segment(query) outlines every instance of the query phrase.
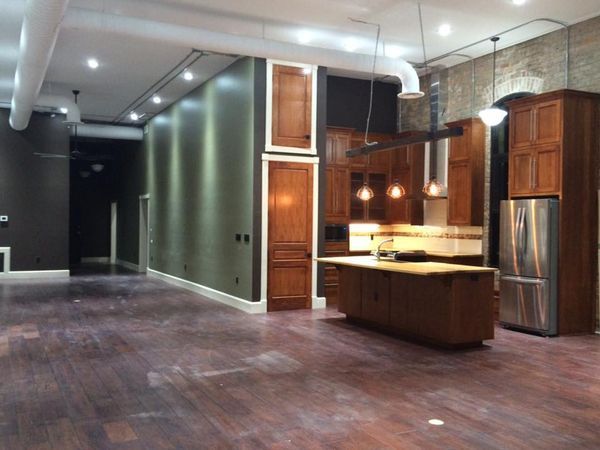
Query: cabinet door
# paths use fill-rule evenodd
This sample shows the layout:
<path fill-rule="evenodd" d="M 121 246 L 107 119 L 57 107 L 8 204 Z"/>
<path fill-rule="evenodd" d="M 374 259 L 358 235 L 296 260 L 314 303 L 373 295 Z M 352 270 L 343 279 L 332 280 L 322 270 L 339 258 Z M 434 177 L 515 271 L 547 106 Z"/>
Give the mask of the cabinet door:
<path fill-rule="evenodd" d="M 562 121 L 562 100 L 554 100 L 552 101 L 544 102 L 537 105 L 535 115 L 535 143 L 540 144 L 559 143 L 562 137 L 562 129 L 561 125 Z"/>
<path fill-rule="evenodd" d="M 530 146 L 532 143 L 534 138 L 533 133 L 533 126 L 534 106 L 525 106 L 512 109 L 510 113 L 509 131 L 510 135 L 510 143 L 511 149 L 521 148 Z"/>
<path fill-rule="evenodd" d="M 337 193 L 335 183 L 336 182 L 335 169 L 334 167 L 327 167 L 325 170 L 326 183 L 325 194 L 325 211 L 326 221 L 328 221 L 335 218 L 336 210 L 335 197 Z"/>
<path fill-rule="evenodd" d="M 460 125 L 463 127 L 463 135 L 449 139 L 449 155 L 448 157 L 450 161 L 457 160 L 468 159 L 470 156 L 471 126 L 465 122 Z"/>
<path fill-rule="evenodd" d="M 349 214 L 350 202 L 349 198 L 350 192 L 349 188 L 350 184 L 349 173 L 349 169 L 337 167 L 334 172 L 335 207 L 334 211 L 336 216 L 343 220 L 343 222 L 347 222 L 349 218 Z"/>
<path fill-rule="evenodd" d="M 560 160 L 560 146 L 555 145 L 553 146 L 547 146 L 538 148 L 536 152 L 536 157 L 533 162 L 534 168 L 534 177 L 533 184 L 535 192 L 539 194 L 560 194 L 561 189 L 560 170 L 561 165 Z"/>
<path fill-rule="evenodd" d="M 410 167 L 409 162 L 409 146 L 405 145 L 391 150 L 391 162 L 392 170 L 398 170 L 407 169 Z"/>
<path fill-rule="evenodd" d="M 371 221 L 382 222 L 387 220 L 387 197 L 386 192 L 388 185 L 388 178 L 386 173 L 374 172 L 368 172 L 368 183 L 374 193 L 374 197 L 367 202 L 367 219 Z"/>
<path fill-rule="evenodd" d="M 525 150 L 521 151 L 512 151 L 509 153 L 510 157 L 509 170 L 509 193 L 511 197 L 514 195 L 530 195 L 533 191 L 533 156 L 531 150 Z"/>
<path fill-rule="evenodd" d="M 311 112 L 312 90 L 312 74 L 304 72 L 303 68 L 273 65 L 273 74 L 272 115 L 272 145 L 287 147 L 310 148 L 311 142 Z"/>
<path fill-rule="evenodd" d="M 471 225 L 471 170 L 469 161 L 449 162 L 448 169 L 448 225 Z"/>
<path fill-rule="evenodd" d="M 331 133 L 329 132 L 327 133 L 326 142 L 326 164 L 328 165 L 335 164 L 335 145 L 336 137 L 335 133 Z"/>
<path fill-rule="evenodd" d="M 359 156 L 348 158 L 348 163 L 351 168 L 364 168 L 367 166 L 367 162 L 368 156 L 364 155 L 363 156 Z M 356 148 L 364 146 L 364 133 L 357 132 L 352 135 L 350 148 Z"/>
<path fill-rule="evenodd" d="M 362 307 L 361 318 L 373 322 L 384 325 L 389 325 L 390 309 L 390 273 L 376 270 L 362 270 Z"/>
<path fill-rule="evenodd" d="M 340 266 L 339 270 L 338 305 L 339 311 L 346 314 L 350 317 L 360 318 L 362 313 L 362 274 L 363 270 L 349 267 Z"/>
<path fill-rule="evenodd" d="M 351 221 L 367 221 L 366 212 L 366 207 L 365 203 L 369 203 L 361 200 L 356 196 L 356 194 L 360 187 L 364 184 L 365 180 L 365 176 L 364 172 L 350 172 L 350 190 L 349 194 L 350 198 L 350 217 Z"/>

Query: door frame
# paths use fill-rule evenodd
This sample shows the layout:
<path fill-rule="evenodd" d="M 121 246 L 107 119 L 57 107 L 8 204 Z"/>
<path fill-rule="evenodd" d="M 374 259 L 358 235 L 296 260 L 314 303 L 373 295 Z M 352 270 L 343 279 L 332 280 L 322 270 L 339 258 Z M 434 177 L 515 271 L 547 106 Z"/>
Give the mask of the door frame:
<path fill-rule="evenodd" d="M 145 273 L 149 267 L 150 241 L 150 194 L 139 195 L 139 225 L 138 248 L 138 272 Z"/>
<path fill-rule="evenodd" d="M 325 308 L 325 297 L 317 297 L 317 268 L 318 264 L 314 259 L 318 254 L 318 217 L 319 205 L 318 201 L 319 193 L 319 157 L 312 157 L 270 154 L 262 153 L 262 209 L 261 213 L 262 217 L 261 226 L 261 282 L 260 297 L 262 302 L 267 302 L 268 270 L 268 233 L 269 225 L 268 221 L 269 203 L 269 165 L 271 161 L 278 162 L 290 162 L 308 164 L 313 164 L 313 185 L 312 238 L 312 251 L 313 259 L 311 267 L 311 299 L 312 309 Z"/>

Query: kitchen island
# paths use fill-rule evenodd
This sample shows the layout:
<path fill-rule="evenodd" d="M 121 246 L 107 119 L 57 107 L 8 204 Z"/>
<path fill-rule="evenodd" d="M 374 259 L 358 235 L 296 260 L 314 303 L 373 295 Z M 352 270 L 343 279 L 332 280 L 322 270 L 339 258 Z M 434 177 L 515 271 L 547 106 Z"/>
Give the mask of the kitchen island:
<path fill-rule="evenodd" d="M 339 272 L 338 308 L 351 321 L 449 348 L 460 348 L 481 345 L 483 340 L 494 339 L 493 310 L 493 286 L 495 269 L 491 268 L 433 262 L 406 262 L 378 260 L 373 256 L 356 256 L 352 257 L 316 258 L 320 262 L 334 265 Z"/>

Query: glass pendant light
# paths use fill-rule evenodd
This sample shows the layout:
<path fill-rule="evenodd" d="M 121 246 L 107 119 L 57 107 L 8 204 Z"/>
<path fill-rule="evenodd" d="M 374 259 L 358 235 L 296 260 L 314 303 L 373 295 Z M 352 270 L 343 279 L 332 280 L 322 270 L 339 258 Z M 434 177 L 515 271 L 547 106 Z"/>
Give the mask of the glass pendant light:
<path fill-rule="evenodd" d="M 369 187 L 367 183 L 364 183 L 359 189 L 356 194 L 356 195 L 360 200 L 364 201 L 368 201 L 374 197 L 374 193 L 372 189 Z"/>
<path fill-rule="evenodd" d="M 406 192 L 404 188 L 399 182 L 396 178 L 393 183 L 389 186 L 386 192 L 386 195 L 393 199 L 399 199 L 406 195 Z"/>
<path fill-rule="evenodd" d="M 480 111 L 479 116 L 487 126 L 495 126 L 502 122 L 508 112 L 494 106 L 495 98 L 495 83 L 496 61 L 496 48 L 497 42 L 500 38 L 496 36 L 491 38 L 494 46 L 493 57 L 493 70 L 492 93 L 492 105 L 489 107 Z"/>
<path fill-rule="evenodd" d="M 440 197 L 444 189 L 443 185 L 439 182 L 435 176 L 432 176 L 428 182 L 425 185 L 422 190 L 425 194 L 431 197 Z"/>

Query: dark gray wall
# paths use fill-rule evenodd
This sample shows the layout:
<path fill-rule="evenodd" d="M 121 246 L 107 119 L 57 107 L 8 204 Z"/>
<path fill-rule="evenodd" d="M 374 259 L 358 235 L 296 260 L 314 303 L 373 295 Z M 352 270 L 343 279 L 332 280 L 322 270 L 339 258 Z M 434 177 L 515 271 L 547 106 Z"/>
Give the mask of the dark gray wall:
<path fill-rule="evenodd" d="M 327 76 L 327 125 L 354 128 L 360 131 L 365 130 L 369 106 L 370 88 L 370 81 L 340 77 Z M 396 133 L 397 105 L 397 84 L 374 82 L 373 108 L 369 131 L 387 133 Z"/>
<path fill-rule="evenodd" d="M 69 154 L 69 136 L 67 128 L 60 117 L 52 118 L 45 115 L 33 113 L 29 126 L 25 131 L 17 132 L 11 129 L 8 122 L 9 110 L 0 109 L 0 215 L 9 215 L 8 226 L 0 225 L 0 246 L 11 246 L 11 270 L 63 270 L 69 267 L 69 251 L 68 242 L 69 220 L 69 159 L 44 159 L 34 156 L 32 152 L 41 152 Z"/>
<path fill-rule="evenodd" d="M 255 76 L 264 72 L 264 61 L 246 58 L 236 62 L 150 121 L 144 143 L 144 150 L 124 163 L 123 168 L 129 175 L 119 194 L 119 236 L 118 255 L 120 259 L 137 262 L 138 202 L 140 194 L 150 193 L 150 268 L 194 282 L 248 300 L 257 300 L 253 279 L 259 272 L 253 271 L 258 223 L 254 214 L 257 201 L 255 171 L 260 175 L 257 154 L 264 146 L 264 137 L 257 137 L 256 133 L 265 133 L 255 122 L 255 115 L 265 108 L 256 103 L 265 101 L 258 97 Z M 235 241 L 235 233 L 251 235 L 250 243 Z"/>
<path fill-rule="evenodd" d="M 319 198 L 318 221 L 319 226 L 318 235 L 318 256 L 324 256 L 325 246 L 324 238 L 325 232 L 325 202 L 326 176 L 325 172 L 326 166 L 324 162 L 326 158 L 326 140 L 328 113 L 328 84 L 327 69 L 323 67 L 319 67 L 318 71 L 317 90 L 317 152 L 321 162 L 318 173 L 319 179 Z M 317 275 L 317 296 L 322 297 L 325 295 L 324 288 L 324 264 L 318 264 Z"/>

